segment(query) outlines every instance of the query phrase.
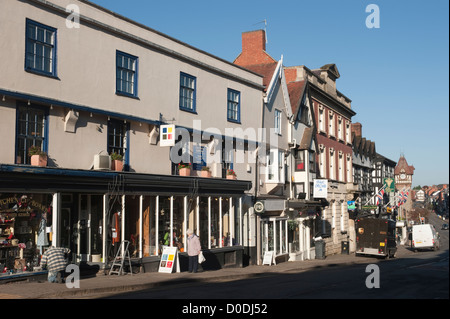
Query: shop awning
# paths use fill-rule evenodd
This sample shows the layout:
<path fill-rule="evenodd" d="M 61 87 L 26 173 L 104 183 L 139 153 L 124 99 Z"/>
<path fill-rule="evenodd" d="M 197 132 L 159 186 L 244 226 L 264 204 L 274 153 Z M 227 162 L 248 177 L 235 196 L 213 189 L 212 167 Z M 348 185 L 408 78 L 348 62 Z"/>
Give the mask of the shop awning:
<path fill-rule="evenodd" d="M 108 193 L 112 191 L 127 194 L 171 194 L 175 195 L 190 194 L 196 194 L 206 196 L 230 196 L 242 194 L 251 189 L 252 185 L 251 181 L 233 180 L 218 178 L 188 177 L 167 175 L 145 174 L 127 172 L 84 170 L 45 167 L 45 168 L 26 165 L 20 165 L 0 164 L 0 192 L 30 191 L 37 192 L 77 192 Z"/>

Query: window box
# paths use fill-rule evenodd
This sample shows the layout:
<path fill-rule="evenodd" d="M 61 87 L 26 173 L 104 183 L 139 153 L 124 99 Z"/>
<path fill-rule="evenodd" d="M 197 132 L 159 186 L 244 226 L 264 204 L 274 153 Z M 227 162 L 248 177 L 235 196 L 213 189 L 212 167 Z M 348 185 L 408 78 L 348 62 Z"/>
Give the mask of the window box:
<path fill-rule="evenodd" d="M 207 178 L 211 178 L 212 175 L 210 169 L 209 171 L 209 167 L 205 166 L 204 166 L 201 171 L 201 177 Z"/>
<path fill-rule="evenodd" d="M 41 154 L 39 155 L 32 155 L 30 161 L 32 166 L 46 167 L 47 165 L 48 158 L 47 155 Z"/>
<path fill-rule="evenodd" d="M 115 171 L 122 171 L 123 169 L 123 160 L 112 160 L 111 163 L 111 169 Z"/>
<path fill-rule="evenodd" d="M 42 151 L 40 146 L 32 146 L 29 148 L 30 164 L 33 166 L 46 167 L 48 158 L 47 153 Z"/>
<path fill-rule="evenodd" d="M 179 175 L 182 176 L 190 176 L 191 174 L 191 168 L 182 168 L 180 169 L 179 170 Z"/>

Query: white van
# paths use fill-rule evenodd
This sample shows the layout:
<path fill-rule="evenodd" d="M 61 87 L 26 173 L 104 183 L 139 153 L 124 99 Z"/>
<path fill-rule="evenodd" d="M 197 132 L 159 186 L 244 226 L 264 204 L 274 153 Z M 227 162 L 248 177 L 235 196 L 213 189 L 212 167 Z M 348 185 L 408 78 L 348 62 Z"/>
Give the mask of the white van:
<path fill-rule="evenodd" d="M 423 224 L 419 225 L 412 225 L 412 246 L 415 251 L 419 249 L 428 249 L 439 250 L 439 236 L 435 229 L 434 225 L 428 224 Z"/>

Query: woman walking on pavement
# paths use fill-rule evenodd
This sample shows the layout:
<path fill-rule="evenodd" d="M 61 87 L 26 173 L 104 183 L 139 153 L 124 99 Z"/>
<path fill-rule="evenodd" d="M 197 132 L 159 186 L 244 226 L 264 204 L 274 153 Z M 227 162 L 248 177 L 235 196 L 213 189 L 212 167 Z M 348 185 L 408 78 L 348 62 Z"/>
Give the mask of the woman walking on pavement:
<path fill-rule="evenodd" d="M 198 267 L 198 256 L 201 250 L 201 246 L 200 244 L 199 237 L 193 233 L 192 229 L 188 229 L 187 232 L 188 237 L 188 241 L 187 250 L 189 258 L 189 267 L 188 269 L 189 273 L 194 272 L 192 273 L 197 273 Z"/>

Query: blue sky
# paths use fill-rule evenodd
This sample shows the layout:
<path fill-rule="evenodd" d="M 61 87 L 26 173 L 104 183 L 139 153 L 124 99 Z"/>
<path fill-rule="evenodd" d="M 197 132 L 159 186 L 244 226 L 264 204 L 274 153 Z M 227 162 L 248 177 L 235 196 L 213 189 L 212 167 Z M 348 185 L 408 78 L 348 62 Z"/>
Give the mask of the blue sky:
<path fill-rule="evenodd" d="M 403 153 L 409 164 L 414 166 L 413 186 L 449 183 L 449 0 L 422 1 L 412 0 L 319 0 L 315 1 L 297 0 L 268 1 L 264 0 L 229 0 L 225 1 L 207 0 L 180 1 L 118 0 L 92 0 L 97 4 L 200 49 L 232 62 L 241 51 L 241 32 L 264 28 L 263 19 L 267 20 L 267 52 L 277 60 L 283 55 L 285 66 L 304 65 L 312 69 L 318 68 L 325 64 L 335 63 L 341 75 L 336 88 L 352 100 L 352 108 L 357 114 L 351 121 L 363 123 L 363 137 L 376 142 L 377 152 L 396 162 Z M 376 4 L 380 11 L 380 27 L 368 29 L 366 25 L 366 7 L 370 4 Z"/>

